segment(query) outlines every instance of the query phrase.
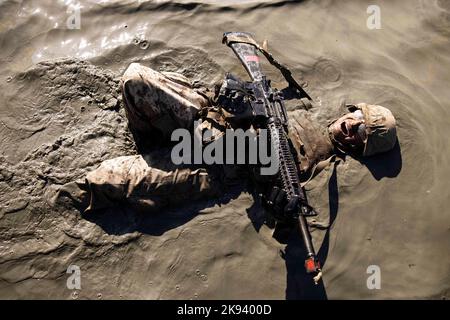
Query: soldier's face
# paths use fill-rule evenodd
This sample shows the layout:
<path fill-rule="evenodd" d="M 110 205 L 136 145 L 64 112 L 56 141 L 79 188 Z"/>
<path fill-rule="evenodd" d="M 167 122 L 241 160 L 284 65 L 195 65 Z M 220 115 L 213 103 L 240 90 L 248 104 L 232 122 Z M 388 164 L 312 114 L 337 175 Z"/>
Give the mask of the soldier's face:
<path fill-rule="evenodd" d="M 356 110 L 356 111 L 348 113 L 338 119 L 330 126 L 330 130 L 335 140 L 347 147 L 356 150 L 360 149 L 364 146 L 364 142 L 366 139 L 366 129 L 362 112 L 360 110 Z"/>

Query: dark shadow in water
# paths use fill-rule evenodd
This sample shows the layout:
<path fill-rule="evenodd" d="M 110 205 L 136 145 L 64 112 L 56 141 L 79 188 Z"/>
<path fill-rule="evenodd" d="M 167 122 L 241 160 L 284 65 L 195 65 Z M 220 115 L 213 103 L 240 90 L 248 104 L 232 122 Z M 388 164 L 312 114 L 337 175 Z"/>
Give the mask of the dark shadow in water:
<path fill-rule="evenodd" d="M 287 300 L 305 299 L 308 300 L 326 300 L 327 296 L 323 282 L 321 280 L 318 285 L 315 285 L 312 276 L 306 273 L 304 263 L 306 255 L 303 243 L 298 226 L 296 225 L 276 223 L 270 215 L 266 213 L 261 203 L 260 198 L 255 191 L 252 195 L 254 200 L 252 206 L 247 209 L 247 213 L 256 231 L 259 231 L 263 224 L 266 224 L 269 228 L 273 229 L 273 238 L 279 242 L 286 245 L 284 252 L 280 251 L 281 258 L 285 260 L 286 270 L 287 274 L 285 296 Z M 337 215 L 337 197 L 336 201 L 332 201 L 333 210 Z M 325 262 L 318 256 L 322 266 Z M 334 176 L 334 181 L 337 181 L 335 171 L 332 177 Z M 337 194 L 337 191 L 332 194 Z M 331 188 L 334 190 L 337 188 Z"/>
<path fill-rule="evenodd" d="M 285 261 L 287 275 L 286 276 L 286 288 L 285 292 L 287 300 L 296 300 L 300 299 L 305 300 L 326 300 L 327 296 L 323 281 L 320 281 L 316 286 L 311 275 L 307 274 L 304 266 L 305 256 L 305 252 L 303 242 L 300 236 L 298 228 L 293 228 L 290 233 L 287 244 L 284 251 L 280 255 Z"/>
<path fill-rule="evenodd" d="M 98 225 L 107 233 L 111 235 L 122 235 L 137 231 L 146 234 L 158 236 L 163 234 L 169 230 L 176 228 L 186 223 L 198 215 L 199 212 L 203 209 L 219 205 L 225 204 L 238 197 L 243 188 L 236 188 L 228 189 L 228 192 L 219 198 L 206 199 L 202 200 L 198 200 L 182 207 L 164 208 L 161 213 L 139 213 L 129 207 L 126 203 L 117 205 L 117 207 L 98 210 L 83 214 L 83 218 Z"/>
<path fill-rule="evenodd" d="M 381 154 L 372 156 L 364 158 L 356 158 L 358 161 L 367 167 L 373 176 L 378 181 L 385 177 L 390 177 L 388 178 L 396 177 L 400 173 L 402 166 L 401 148 L 398 139 L 396 144 L 392 150 Z"/>
<path fill-rule="evenodd" d="M 129 129 L 133 137 L 135 144 L 137 150 L 139 154 L 148 154 L 158 150 L 162 148 L 166 148 L 169 143 L 167 137 L 164 137 L 159 131 L 155 129 L 149 128 L 148 131 L 144 134 L 129 126 Z"/>
<path fill-rule="evenodd" d="M 286 295 L 286 300 L 299 299 L 326 300 L 327 296 L 324 284 L 322 279 L 316 286 L 311 275 L 307 274 L 304 266 L 304 262 L 306 254 L 298 226 L 294 226 L 296 227 L 291 229 L 284 254 L 282 256 L 285 260 L 287 276 Z M 330 214 L 329 227 L 333 224 L 337 216 L 338 211 L 339 199 L 336 169 L 338 162 L 334 162 L 333 172 L 328 183 L 329 203 L 329 210 Z M 330 228 L 328 228 L 321 247 L 317 253 L 317 257 L 323 269 L 325 265 L 329 249 L 329 236 Z"/>
<path fill-rule="evenodd" d="M 336 166 L 339 164 L 335 161 L 333 171 L 328 184 L 329 206 L 329 215 L 330 213 L 329 222 L 329 226 L 327 230 L 322 244 L 317 254 L 317 255 L 322 267 L 324 267 L 328 256 L 329 248 L 330 232 L 330 228 L 333 224 L 337 216 L 339 207 L 339 194 L 337 180 L 337 175 Z"/>

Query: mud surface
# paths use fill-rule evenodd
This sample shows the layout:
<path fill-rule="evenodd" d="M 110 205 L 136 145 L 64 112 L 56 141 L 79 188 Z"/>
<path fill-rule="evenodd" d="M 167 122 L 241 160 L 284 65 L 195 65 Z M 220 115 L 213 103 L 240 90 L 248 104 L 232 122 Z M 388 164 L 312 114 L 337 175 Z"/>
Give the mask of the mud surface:
<path fill-rule="evenodd" d="M 450 177 L 449 69 L 450 65 L 450 7 L 446 1 L 380 1 L 382 29 L 373 31 L 366 27 L 368 1 L 206 1 L 202 3 L 182 1 L 81 1 L 80 29 L 68 29 L 67 20 L 74 13 L 71 1 L 6 1 L 0 4 L 0 298 L 103 299 L 119 298 L 156 299 L 244 299 L 327 298 L 336 299 L 447 298 L 449 289 Z M 196 203 L 150 216 L 137 215 L 126 208 L 117 207 L 95 216 L 85 217 L 71 207 L 50 208 L 46 200 L 56 186 L 82 177 L 103 160 L 136 153 L 133 137 L 128 130 L 119 90 L 119 78 L 130 62 L 138 62 L 162 71 L 177 71 L 200 83 L 213 83 L 229 70 L 244 77 L 244 71 L 230 50 L 220 43 L 222 32 L 237 30 L 252 32 L 258 40 L 269 39 L 269 49 L 307 83 L 307 90 L 316 102 L 310 114 L 323 125 L 343 112 L 343 103 L 371 102 L 389 107 L 397 118 L 399 144 L 393 152 L 375 157 L 363 163 L 349 157 L 336 167 L 336 172 L 326 171 L 308 185 L 310 201 L 322 214 L 316 221 L 313 236 L 324 266 L 324 284 L 314 287 L 303 275 L 301 244 L 293 234 L 287 247 L 272 239 L 270 228 L 256 224 L 262 210 L 246 192 L 222 204 L 212 201 Z M 72 264 L 81 268 L 81 291 L 66 288 L 67 269 Z M 368 290 L 366 283 L 369 265 L 378 265 L 381 271 L 381 290 Z M 164 150 L 149 156 L 150 161 L 161 166 L 167 165 Z M 267 64 L 265 70 L 276 86 L 282 87 L 282 78 Z"/>

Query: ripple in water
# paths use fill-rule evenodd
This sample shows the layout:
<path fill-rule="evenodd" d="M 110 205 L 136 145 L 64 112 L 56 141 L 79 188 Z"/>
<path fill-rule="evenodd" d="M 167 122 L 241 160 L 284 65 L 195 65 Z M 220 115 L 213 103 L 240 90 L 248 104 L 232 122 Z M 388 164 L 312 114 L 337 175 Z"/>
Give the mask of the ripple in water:
<path fill-rule="evenodd" d="M 321 59 L 315 63 L 313 67 L 315 75 L 321 80 L 320 83 L 321 86 L 328 89 L 334 88 L 339 86 L 342 84 L 341 77 L 341 72 L 339 66 L 333 60 L 325 59 Z"/>

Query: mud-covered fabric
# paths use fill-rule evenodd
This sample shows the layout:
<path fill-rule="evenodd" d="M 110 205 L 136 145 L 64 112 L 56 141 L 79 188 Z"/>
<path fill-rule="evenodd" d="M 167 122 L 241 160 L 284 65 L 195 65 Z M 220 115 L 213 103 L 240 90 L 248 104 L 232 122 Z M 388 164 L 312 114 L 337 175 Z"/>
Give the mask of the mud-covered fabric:
<path fill-rule="evenodd" d="M 310 178 L 312 172 L 315 166 L 321 162 L 329 158 L 333 153 L 334 148 L 327 134 L 326 129 L 322 128 L 316 123 L 312 121 L 305 110 L 298 110 L 289 112 L 289 136 L 297 153 L 299 166 L 301 173 L 301 180 L 305 181 L 306 179 Z"/>
<path fill-rule="evenodd" d="M 126 112 L 130 128 L 137 131 L 142 134 L 148 133 L 152 129 L 157 129 L 162 133 L 165 138 L 170 138 L 171 132 L 178 128 L 184 128 L 189 129 L 201 108 L 209 105 L 208 99 L 194 90 L 191 85 L 189 80 L 181 74 L 175 73 L 161 73 L 137 63 L 132 63 L 125 72 L 121 80 Z"/>
<path fill-rule="evenodd" d="M 361 110 L 364 116 L 366 126 L 367 136 L 365 143 L 363 154 L 365 156 L 369 156 L 388 151 L 395 147 L 397 141 L 396 126 L 396 121 L 391 111 L 384 107 L 377 105 L 372 105 L 364 103 L 360 103 L 355 106 Z"/>
<path fill-rule="evenodd" d="M 66 196 L 79 203 L 84 203 L 87 207 L 85 211 L 90 211 L 114 206 L 121 203 L 133 207 L 136 211 L 147 212 L 154 212 L 170 205 L 176 205 L 187 201 L 216 196 L 222 188 L 216 178 L 203 169 L 192 170 L 188 169 L 179 169 L 167 172 L 150 166 L 141 155 L 135 156 L 124 156 L 105 161 L 96 169 L 87 174 L 85 179 L 67 184 L 60 189 L 56 198 Z"/>

